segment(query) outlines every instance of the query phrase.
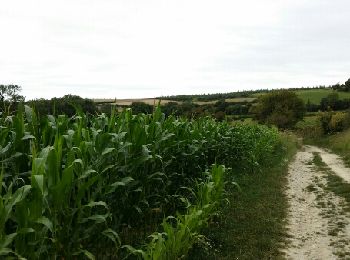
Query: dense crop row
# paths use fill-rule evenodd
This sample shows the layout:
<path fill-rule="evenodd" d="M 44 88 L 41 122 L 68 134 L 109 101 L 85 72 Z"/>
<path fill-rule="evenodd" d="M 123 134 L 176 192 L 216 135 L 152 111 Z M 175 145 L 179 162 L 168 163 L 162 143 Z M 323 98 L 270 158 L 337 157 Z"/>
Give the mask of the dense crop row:
<path fill-rule="evenodd" d="M 160 222 L 170 230 L 182 225 L 184 221 L 170 224 L 162 220 L 166 217 L 178 213 L 188 217 L 201 211 L 213 202 L 208 200 L 219 200 L 219 196 L 199 191 L 214 187 L 221 180 L 211 181 L 205 173 L 214 163 L 223 164 L 237 172 L 258 169 L 260 165 L 268 162 L 279 142 L 277 131 L 263 126 L 251 125 L 220 123 L 208 118 L 192 121 L 171 117 L 165 118 L 159 108 L 151 115 L 134 115 L 129 111 L 108 117 L 103 114 L 91 117 L 82 114 L 69 118 L 63 115 L 38 117 L 31 108 L 25 107 L 13 116 L 2 116 L 0 124 L 0 154 L 2 165 L 0 195 L 0 255 L 15 255 L 33 259 L 79 256 L 106 258 L 118 255 L 126 255 L 131 248 L 121 245 L 132 245 L 138 247 L 146 237 L 158 229 Z M 142 255 L 146 258 L 148 248 L 154 248 L 151 243 Z M 157 241 L 162 240 L 167 241 L 167 236 L 161 235 Z M 203 198 L 198 198 L 198 194 L 207 194 L 207 199 Z M 164 242 L 163 251 L 168 248 Z M 197 206 L 189 208 L 190 203 Z"/>

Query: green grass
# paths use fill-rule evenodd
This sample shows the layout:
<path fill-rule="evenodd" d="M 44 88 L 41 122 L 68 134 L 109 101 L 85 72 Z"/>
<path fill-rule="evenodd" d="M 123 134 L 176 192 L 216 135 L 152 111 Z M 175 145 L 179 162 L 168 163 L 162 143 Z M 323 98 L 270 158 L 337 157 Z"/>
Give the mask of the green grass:
<path fill-rule="evenodd" d="M 252 102 L 256 100 L 257 99 L 253 97 L 249 97 L 247 98 L 233 98 L 227 99 L 224 101 L 229 102 L 235 103 L 239 102 L 237 103 L 242 102 Z"/>
<path fill-rule="evenodd" d="M 322 160 L 321 156 L 316 152 L 313 153 L 314 159 L 313 157 L 313 162 L 319 171 L 326 173 L 327 185 L 326 189 L 334 193 L 339 196 L 344 198 L 347 203 L 347 207 L 350 207 L 350 184 L 345 181 L 340 177 L 333 172 L 332 171 Z"/>
<path fill-rule="evenodd" d="M 314 115 L 307 115 L 309 116 L 305 116 L 303 120 L 298 122 L 295 126 L 295 130 L 298 135 L 303 138 L 305 142 L 311 142 L 315 139 L 318 139 L 323 136 L 323 129 L 322 129 L 320 121 L 318 120 L 318 116 Z"/>
<path fill-rule="evenodd" d="M 350 98 L 350 93 L 348 92 L 338 92 L 334 91 L 331 89 L 313 89 L 309 90 L 301 90 L 295 91 L 300 98 L 302 98 L 305 103 L 306 103 L 309 99 L 311 103 L 315 104 L 319 104 L 321 100 L 321 99 L 326 97 L 330 94 L 335 92 L 338 93 L 340 99 Z"/>
<path fill-rule="evenodd" d="M 321 156 L 316 152 L 313 153 L 314 159 L 313 157 L 313 162 L 316 166 L 318 170 L 326 173 L 327 185 L 326 189 L 333 192 L 337 195 L 344 198 L 347 203 L 347 208 L 350 209 L 350 184 L 345 181 L 340 177 L 333 172 L 332 171 L 322 160 Z"/>
<path fill-rule="evenodd" d="M 344 198 L 346 200 L 347 204 L 347 208 L 349 211 L 350 207 L 350 184 L 346 182 L 340 177 L 333 173 L 328 173 L 327 177 L 328 185 L 328 189 L 333 192 L 339 196 Z"/>
<path fill-rule="evenodd" d="M 328 220 L 329 225 L 328 228 L 328 235 L 333 236 L 335 240 L 332 241 L 332 246 L 338 250 L 335 253 L 337 256 L 345 259 L 349 259 L 350 255 L 344 247 L 350 242 L 344 237 L 340 239 L 341 234 L 345 232 L 346 225 L 345 221 L 346 215 L 350 210 L 350 184 L 345 181 L 337 175 L 323 162 L 321 157 L 319 153 L 315 152 L 313 154 L 314 158 L 312 159 L 316 169 L 317 170 L 325 174 L 325 178 L 327 182 L 326 186 L 324 186 L 316 180 L 315 181 L 320 188 L 324 191 L 317 194 L 318 206 L 326 210 L 323 214 Z M 329 197 L 325 196 L 327 191 L 332 193 L 344 199 L 344 202 L 338 203 L 340 204 L 335 204 Z M 339 217 L 339 212 L 345 218 Z M 308 188 L 310 192 L 310 184 Z"/>
<path fill-rule="evenodd" d="M 238 175 L 235 180 L 239 185 L 239 189 L 234 189 L 230 194 L 229 199 L 230 203 L 225 209 L 221 217 L 211 223 L 205 233 L 208 239 L 206 246 L 200 245 L 191 252 L 189 259 L 283 259 L 283 254 L 280 250 L 282 249 L 286 242 L 287 235 L 284 222 L 287 212 L 287 199 L 284 193 L 286 183 L 287 165 L 287 159 L 283 163 L 277 164 L 273 168 L 264 169 L 260 174 L 246 174 Z M 297 145 L 295 139 L 290 136 L 286 136 L 284 142 L 288 148 L 285 158 L 291 159 L 295 153 Z"/>
<path fill-rule="evenodd" d="M 326 168 L 326 164 L 323 162 L 321 157 L 318 152 L 313 152 L 313 157 L 314 155 L 313 162 L 319 169 L 325 170 L 324 169 L 325 166 Z"/>
<path fill-rule="evenodd" d="M 327 145 L 329 148 L 343 156 L 347 165 L 350 165 L 350 129 L 349 129 L 345 131 L 328 137 L 328 140 Z"/>
<path fill-rule="evenodd" d="M 319 104 L 321 100 L 321 99 L 326 97 L 330 94 L 335 92 L 338 93 L 340 99 L 350 98 L 350 92 L 343 92 L 333 91 L 333 90 L 328 88 L 328 89 L 304 89 L 297 90 L 295 91 L 300 98 L 302 98 L 305 103 L 307 103 L 309 99 L 311 103 L 315 104 Z M 256 93 L 251 96 L 256 98 L 262 95 L 266 94 L 266 92 L 262 93 Z"/>
<path fill-rule="evenodd" d="M 312 127 L 320 125 L 317 115 L 307 115 L 302 119 L 304 120 L 300 121 L 295 125 L 296 129 L 304 129 L 302 128 Z"/>
<path fill-rule="evenodd" d="M 316 145 L 327 148 L 338 154 L 343 157 L 345 163 L 349 168 L 350 164 L 350 129 L 345 130 L 345 131 L 331 135 L 328 135 L 320 137 L 316 139 L 310 139 L 310 138 L 303 140 L 307 144 L 311 144 Z"/>

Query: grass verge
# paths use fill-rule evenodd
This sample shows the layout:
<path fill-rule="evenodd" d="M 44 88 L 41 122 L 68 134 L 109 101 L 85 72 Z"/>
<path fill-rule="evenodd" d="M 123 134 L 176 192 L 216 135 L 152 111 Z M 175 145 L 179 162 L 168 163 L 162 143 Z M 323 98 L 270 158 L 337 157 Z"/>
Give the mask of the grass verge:
<path fill-rule="evenodd" d="M 304 139 L 304 143 L 306 144 L 310 144 L 319 146 L 330 149 L 331 150 L 335 153 L 343 157 L 345 163 L 347 167 L 350 167 L 350 129 L 347 130 L 339 133 L 337 133 L 332 135 L 328 135 L 315 139 Z"/>
<path fill-rule="evenodd" d="M 322 184 L 315 179 L 315 183 L 320 189 L 316 189 L 318 206 L 323 209 L 323 216 L 328 219 L 328 235 L 333 237 L 331 244 L 335 249 L 334 254 L 342 259 L 350 259 L 349 246 L 350 242 L 347 230 L 349 211 L 350 213 L 350 184 L 346 182 L 340 177 L 335 174 L 323 161 L 319 153 L 315 152 L 313 162 L 317 171 L 323 172 L 323 177 L 326 181 L 326 185 Z M 343 198 L 337 201 L 336 197 Z M 330 196 L 329 194 L 334 194 Z"/>
<path fill-rule="evenodd" d="M 350 183 L 349 183 L 345 181 L 340 177 L 331 171 L 331 170 L 322 160 L 319 154 L 318 153 L 314 153 L 314 157 L 313 161 L 320 171 L 322 171 L 326 173 L 327 185 L 327 190 L 328 190 L 341 197 L 344 198 L 347 204 L 345 210 L 350 213 Z"/>
<path fill-rule="evenodd" d="M 230 191 L 229 199 L 230 203 L 224 208 L 222 213 L 218 219 L 212 221 L 204 233 L 207 239 L 205 243 L 195 246 L 190 254 L 188 259 L 283 259 L 283 254 L 281 251 L 286 242 L 287 235 L 285 227 L 285 221 L 287 213 L 288 202 L 284 192 L 287 179 L 287 171 L 288 163 L 295 153 L 297 149 L 296 137 L 285 134 L 283 140 L 284 153 L 280 152 L 273 167 L 262 169 L 261 172 L 253 174 L 241 174 L 236 176 L 235 180 L 239 185 L 239 189 L 234 189 Z"/>

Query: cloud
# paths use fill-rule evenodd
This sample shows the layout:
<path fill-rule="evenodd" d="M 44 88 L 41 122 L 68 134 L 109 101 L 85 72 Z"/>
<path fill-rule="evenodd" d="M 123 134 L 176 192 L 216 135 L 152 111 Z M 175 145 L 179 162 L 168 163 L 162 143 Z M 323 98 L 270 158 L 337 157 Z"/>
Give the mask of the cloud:
<path fill-rule="evenodd" d="M 162 1 L 158 0 L 143 1 L 139 0 L 128 1 L 94 0 L 88 1 L 78 0 L 34 1 L 14 0 L 2 3 L 0 10 L 0 33 L 2 40 L 0 44 L 0 67 L 2 84 L 16 83 L 22 85 L 24 94 L 28 98 L 60 96 L 70 93 L 88 97 L 148 97 L 161 95 L 221 92 L 260 88 L 291 87 L 342 82 L 347 79 L 350 66 L 350 54 L 347 50 L 350 43 L 348 14 L 350 10 L 350 3 L 345 0 L 310 0 L 260 1 L 256 0 L 238 1 L 221 0 L 217 1 L 193 0 Z"/>

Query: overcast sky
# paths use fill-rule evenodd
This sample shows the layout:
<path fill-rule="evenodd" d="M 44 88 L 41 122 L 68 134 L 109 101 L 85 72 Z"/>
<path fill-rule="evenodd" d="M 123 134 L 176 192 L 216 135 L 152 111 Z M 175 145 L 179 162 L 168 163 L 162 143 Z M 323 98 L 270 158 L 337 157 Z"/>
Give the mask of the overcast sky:
<path fill-rule="evenodd" d="M 27 99 L 75 94 L 84 97 L 106 98 L 151 97 L 163 95 L 229 92 L 247 89 L 296 87 L 343 83 L 350 75 L 350 0 L 210 0 L 30 0 L 0 0 L 0 84 L 20 84 Z"/>

